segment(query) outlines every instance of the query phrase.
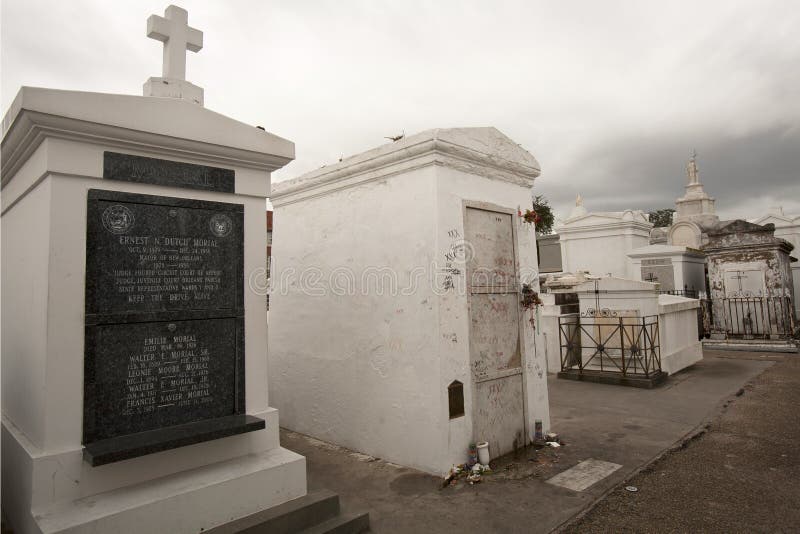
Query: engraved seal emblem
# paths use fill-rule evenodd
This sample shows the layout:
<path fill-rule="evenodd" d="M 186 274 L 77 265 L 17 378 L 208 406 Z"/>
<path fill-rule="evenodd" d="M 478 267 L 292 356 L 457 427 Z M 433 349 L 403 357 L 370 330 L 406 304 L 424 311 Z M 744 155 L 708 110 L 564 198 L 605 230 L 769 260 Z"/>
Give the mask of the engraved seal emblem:
<path fill-rule="evenodd" d="M 222 214 L 215 214 L 210 220 L 209 225 L 211 233 L 220 238 L 228 235 L 232 229 L 233 223 L 229 216 Z"/>
<path fill-rule="evenodd" d="M 102 222 L 106 229 L 113 234 L 125 234 L 133 226 L 135 218 L 132 211 L 124 205 L 116 204 L 105 209 L 102 216 Z"/>

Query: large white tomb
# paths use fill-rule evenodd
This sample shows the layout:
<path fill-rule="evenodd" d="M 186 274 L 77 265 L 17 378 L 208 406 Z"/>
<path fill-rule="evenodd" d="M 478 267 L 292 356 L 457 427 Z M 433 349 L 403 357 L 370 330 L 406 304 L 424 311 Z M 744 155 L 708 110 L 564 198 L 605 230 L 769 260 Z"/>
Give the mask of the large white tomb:
<path fill-rule="evenodd" d="M 661 370 L 666 373 L 673 374 L 702 360 L 702 346 L 698 334 L 698 309 L 700 305 L 699 300 L 672 295 L 659 294 L 659 287 L 657 283 L 608 277 L 604 277 L 597 280 L 589 280 L 575 286 L 573 290 L 577 293 L 582 317 L 588 317 L 596 335 L 592 338 L 583 339 L 589 355 L 598 343 L 608 343 L 605 337 L 609 336 L 613 341 L 617 337 L 625 341 L 617 347 L 629 350 L 629 345 L 639 346 L 642 351 L 649 345 L 658 355 Z M 648 332 L 646 336 L 630 325 L 636 325 L 641 320 Z M 622 336 L 613 336 L 614 328 L 621 324 Z"/>
<path fill-rule="evenodd" d="M 264 209 L 272 172 L 294 158 L 294 143 L 203 108 L 194 97 L 181 93 L 175 98 L 105 94 L 24 87 L 3 119 L 2 160 L 2 506 L 15 532 L 200 532 L 306 494 L 305 458 L 279 447 L 278 411 L 268 406 L 266 296 L 246 283 L 247 277 L 265 273 L 266 236 Z M 136 306 L 165 297 L 171 302 L 202 301 L 203 295 L 191 291 L 179 270 L 169 282 L 166 269 L 203 263 L 213 248 L 238 235 L 242 239 L 239 252 L 220 276 L 245 282 L 230 320 L 244 327 L 235 334 L 243 346 L 203 349 L 207 334 L 197 328 L 179 340 L 169 332 L 189 331 L 195 306 L 179 307 L 188 317 L 164 322 L 164 333 L 154 338 L 136 338 L 150 323 L 134 324 L 124 313 L 112 318 L 124 334 L 106 337 L 114 342 L 93 342 L 103 320 L 91 315 L 95 300 L 110 299 Z M 106 440 L 94 441 L 86 428 L 125 423 L 134 426 L 165 411 L 192 421 L 196 415 L 166 403 L 139 413 L 147 387 L 166 395 L 165 377 L 133 387 L 141 376 L 155 376 L 170 367 L 185 375 L 171 395 L 200 418 L 189 424 L 116 438 L 117 449 L 102 448 Z M 102 293 L 94 290 L 99 279 L 86 274 L 97 256 L 119 260 L 91 243 L 101 238 L 127 256 L 142 246 L 140 263 L 149 273 L 104 272 L 119 283 L 118 291 Z M 123 377 L 120 386 L 124 411 L 87 385 L 103 382 L 103 358 L 110 355 L 123 360 L 123 368 L 105 369 Z M 183 365 L 182 361 L 220 363 L 223 375 L 210 378 L 223 389 L 197 390 L 205 363 Z M 162 359 L 173 356 L 182 360 L 174 366 L 156 365 L 151 355 L 138 355 L 148 347 L 160 347 Z M 178 306 L 150 307 L 152 322 L 175 316 Z M 205 271 L 202 291 L 217 292 L 213 275 Z M 206 402 L 230 417 L 207 419 Z M 92 211 L 99 197 L 116 199 L 103 211 Z M 173 228 L 168 235 L 148 235 L 147 226 Z M 180 237 L 195 228 L 203 244 Z M 164 256 L 167 265 L 153 265 L 151 254 Z M 114 344 L 133 346 L 130 358 Z M 152 440 L 161 431 L 170 436 L 168 441 Z M 140 213 L 165 214 L 163 222 Z M 204 212 L 210 206 L 233 214 Z M 101 421 L 91 414 L 116 414 Z M 224 351 L 236 360 L 218 361 Z M 228 422 L 249 422 L 236 430 Z M 170 352 L 186 342 L 183 353 Z M 125 376 L 138 376 L 125 386 Z"/>
<path fill-rule="evenodd" d="M 534 328 L 537 312 L 521 307 L 522 283 L 538 292 L 535 229 L 518 215 L 531 204 L 531 188 L 540 171 L 536 159 L 494 128 L 434 129 L 365 152 L 274 187 L 273 285 L 270 298 L 270 401 L 281 410 L 283 425 L 294 430 L 404 465 L 439 474 L 465 460 L 470 442 L 488 441 L 493 457 L 530 442 L 538 419 L 546 432 L 549 422 L 545 359 L 542 338 Z"/>
<path fill-rule="evenodd" d="M 660 290 L 680 295 L 686 295 L 696 298 L 706 292 L 705 281 L 705 256 L 702 251 L 684 246 L 677 246 L 662 244 L 653 244 L 632 250 L 627 255 L 631 262 L 633 278 L 644 281 L 660 283 Z"/>
<path fill-rule="evenodd" d="M 583 200 L 578 196 L 575 207 L 568 218 L 558 224 L 556 228 L 561 246 L 562 271 L 574 273 L 585 271 L 600 276 L 612 276 L 624 278 L 636 278 L 627 254 L 633 250 L 648 245 L 650 232 L 653 227 L 646 214 L 639 210 L 628 210 L 617 212 L 588 212 L 583 204 Z"/>

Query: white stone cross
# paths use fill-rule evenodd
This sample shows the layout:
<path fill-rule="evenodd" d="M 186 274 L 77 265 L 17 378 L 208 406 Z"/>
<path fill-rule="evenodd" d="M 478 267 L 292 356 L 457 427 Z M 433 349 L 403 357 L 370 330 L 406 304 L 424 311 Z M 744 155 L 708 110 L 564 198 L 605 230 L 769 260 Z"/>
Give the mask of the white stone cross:
<path fill-rule="evenodd" d="M 151 15 L 147 22 L 147 36 L 163 42 L 163 59 L 162 76 L 169 79 L 186 80 L 186 49 L 196 53 L 203 48 L 203 32 L 188 26 L 188 12 L 180 7 L 171 5 L 165 9 L 165 18 L 157 15 Z"/>

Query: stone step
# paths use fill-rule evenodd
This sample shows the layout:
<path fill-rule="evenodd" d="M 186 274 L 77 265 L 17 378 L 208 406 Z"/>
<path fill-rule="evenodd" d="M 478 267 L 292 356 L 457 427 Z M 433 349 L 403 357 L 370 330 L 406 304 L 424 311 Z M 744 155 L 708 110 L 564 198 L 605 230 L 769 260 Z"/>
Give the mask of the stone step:
<path fill-rule="evenodd" d="M 369 513 L 353 513 L 338 516 L 316 526 L 303 530 L 301 534 L 360 534 L 369 531 Z"/>
<path fill-rule="evenodd" d="M 282 504 L 207 531 L 206 534 L 293 534 L 337 518 L 340 510 L 338 495 L 328 490 L 320 490 Z"/>

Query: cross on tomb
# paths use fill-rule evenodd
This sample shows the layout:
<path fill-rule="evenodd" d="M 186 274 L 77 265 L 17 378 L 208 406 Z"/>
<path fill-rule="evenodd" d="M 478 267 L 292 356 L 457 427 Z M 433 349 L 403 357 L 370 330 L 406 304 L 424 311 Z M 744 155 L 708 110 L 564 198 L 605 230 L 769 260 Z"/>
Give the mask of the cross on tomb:
<path fill-rule="evenodd" d="M 655 276 L 654 273 L 650 272 L 645 278 L 645 281 L 652 282 L 656 282 L 658 281 L 658 277 Z"/>
<path fill-rule="evenodd" d="M 742 280 L 747 278 L 749 277 L 745 276 L 744 271 L 736 271 L 737 275 L 732 277 L 732 278 L 737 280 L 738 281 L 739 291 L 741 292 L 743 289 Z"/>
<path fill-rule="evenodd" d="M 171 5 L 165 9 L 165 18 L 157 15 L 151 15 L 147 22 L 147 36 L 163 42 L 163 56 L 162 77 L 177 80 L 186 80 L 186 49 L 196 53 L 203 48 L 203 32 L 188 26 L 188 12 L 180 7 Z"/>

